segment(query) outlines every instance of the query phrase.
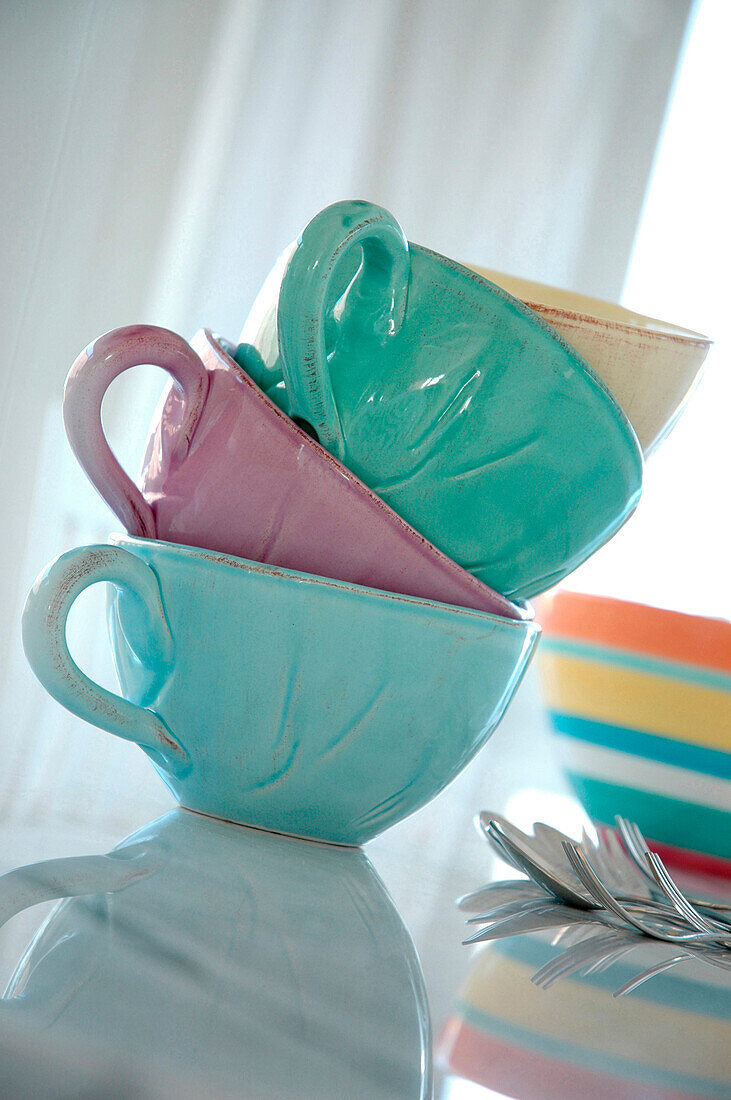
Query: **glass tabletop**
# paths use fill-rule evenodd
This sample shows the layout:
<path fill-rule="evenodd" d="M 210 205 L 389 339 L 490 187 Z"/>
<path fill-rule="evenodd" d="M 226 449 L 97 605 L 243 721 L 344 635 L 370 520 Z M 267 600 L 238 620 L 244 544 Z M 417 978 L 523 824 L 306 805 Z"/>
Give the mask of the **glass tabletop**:
<path fill-rule="evenodd" d="M 49 812 L 2 833 L 0 854 L 0 1091 L 4 1095 L 83 1095 L 438 1098 L 730 1096 L 731 976 L 728 971 L 637 935 L 608 945 L 603 957 L 596 924 L 515 937 L 476 947 L 462 946 L 469 930 L 455 899 L 511 872 L 494 857 L 473 824 L 480 808 L 504 812 L 524 826 L 539 818 L 575 832 L 584 820 L 528 721 L 535 712 L 530 681 L 491 744 L 448 790 L 423 810 L 361 849 L 329 846 L 230 824 L 177 808 L 153 775 L 147 801 L 96 804 L 61 831 Z M 90 776 L 82 772 L 64 788 L 70 822 L 74 801 L 88 807 Z M 53 775 L 35 779 L 37 802 L 53 787 Z M 632 989 L 638 975 L 658 971 Z"/>

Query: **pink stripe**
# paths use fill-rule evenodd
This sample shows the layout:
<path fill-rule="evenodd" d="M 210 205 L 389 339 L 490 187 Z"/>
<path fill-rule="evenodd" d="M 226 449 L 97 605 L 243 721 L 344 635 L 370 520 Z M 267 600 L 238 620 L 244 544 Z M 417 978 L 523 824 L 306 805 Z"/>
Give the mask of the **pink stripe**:
<path fill-rule="evenodd" d="M 583 1100 L 682 1100 L 689 1095 L 653 1085 L 581 1068 L 490 1037 L 462 1021 L 453 1018 L 448 1022 L 440 1039 L 437 1055 L 440 1064 L 453 1073 L 487 1088 L 512 1097 L 530 1096 L 534 1100 L 567 1100 L 574 1097 Z"/>
<path fill-rule="evenodd" d="M 673 867 L 681 871 L 702 875 L 718 879 L 731 880 L 731 861 L 723 858 L 677 847 L 664 843 L 651 840 L 651 846 L 663 860 Z M 712 883 L 709 889 L 713 889 Z"/>

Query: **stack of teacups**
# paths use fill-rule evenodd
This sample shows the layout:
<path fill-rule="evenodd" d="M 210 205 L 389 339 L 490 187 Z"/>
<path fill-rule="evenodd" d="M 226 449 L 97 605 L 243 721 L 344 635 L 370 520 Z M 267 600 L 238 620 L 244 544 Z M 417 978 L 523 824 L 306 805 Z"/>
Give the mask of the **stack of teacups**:
<path fill-rule="evenodd" d="M 345 201 L 318 214 L 276 267 L 259 296 L 236 349 L 204 330 L 188 343 L 168 330 L 137 325 L 101 336 L 78 357 L 67 380 L 64 414 L 72 449 L 129 534 L 64 554 L 38 578 L 23 616 L 26 653 L 42 684 L 71 711 L 142 746 L 182 806 L 230 820 L 337 843 L 360 844 L 426 803 L 455 777 L 491 735 L 519 683 L 540 634 L 524 601 L 559 581 L 605 542 L 625 521 L 639 500 L 643 457 L 633 428 L 617 402 L 577 352 L 530 308 L 473 272 L 407 241 L 392 215 L 369 204 Z M 139 487 L 122 471 L 104 436 L 100 409 L 105 391 L 119 373 L 144 362 L 161 366 L 173 379 L 151 430 Z M 102 579 L 112 583 L 109 632 L 123 695 L 115 695 L 89 680 L 73 662 L 64 639 L 67 613 L 81 590 Z"/>

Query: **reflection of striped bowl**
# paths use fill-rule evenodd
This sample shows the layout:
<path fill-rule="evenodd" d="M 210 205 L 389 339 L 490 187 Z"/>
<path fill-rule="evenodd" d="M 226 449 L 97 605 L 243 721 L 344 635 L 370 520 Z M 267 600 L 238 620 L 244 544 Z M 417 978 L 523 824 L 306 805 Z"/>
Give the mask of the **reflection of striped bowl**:
<path fill-rule="evenodd" d="M 545 630 L 538 657 L 544 695 L 557 741 L 571 781 L 592 819 L 610 824 L 617 813 L 634 820 L 667 858 L 719 873 L 731 873 L 731 827 L 731 623 L 607 598 L 560 590 L 539 601 L 538 617 Z"/>
<path fill-rule="evenodd" d="M 547 943 L 544 937 L 520 936 L 483 947 L 475 955 L 467 979 L 437 1043 L 436 1062 L 450 1074 L 476 1083 L 496 1095 L 548 1100 L 677 1100 L 689 1097 L 710 1097 L 725 1100 L 731 1095 L 731 989 L 725 972 L 699 960 L 687 960 L 666 974 L 659 974 L 636 989 L 631 995 L 616 998 L 611 994 L 642 971 L 670 957 L 676 949 L 649 942 L 609 968 L 575 970 L 546 988 L 537 988 L 530 979 L 539 968 L 558 959 L 564 949 Z"/>

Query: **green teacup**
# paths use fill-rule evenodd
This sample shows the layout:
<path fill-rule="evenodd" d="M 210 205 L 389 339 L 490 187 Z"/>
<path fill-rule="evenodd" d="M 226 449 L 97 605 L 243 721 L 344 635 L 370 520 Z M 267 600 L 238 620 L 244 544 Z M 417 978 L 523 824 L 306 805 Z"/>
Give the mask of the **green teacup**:
<path fill-rule="evenodd" d="M 529 598 L 558 582 L 607 541 L 628 518 L 640 498 L 643 460 L 634 430 L 609 391 L 570 345 L 525 305 L 488 281 L 444 257 L 407 242 L 400 225 L 387 211 L 364 202 L 341 202 L 322 211 L 284 255 L 266 283 L 243 330 L 236 358 L 283 410 L 311 426 L 319 441 L 429 540 L 488 585 L 511 598 Z"/>

